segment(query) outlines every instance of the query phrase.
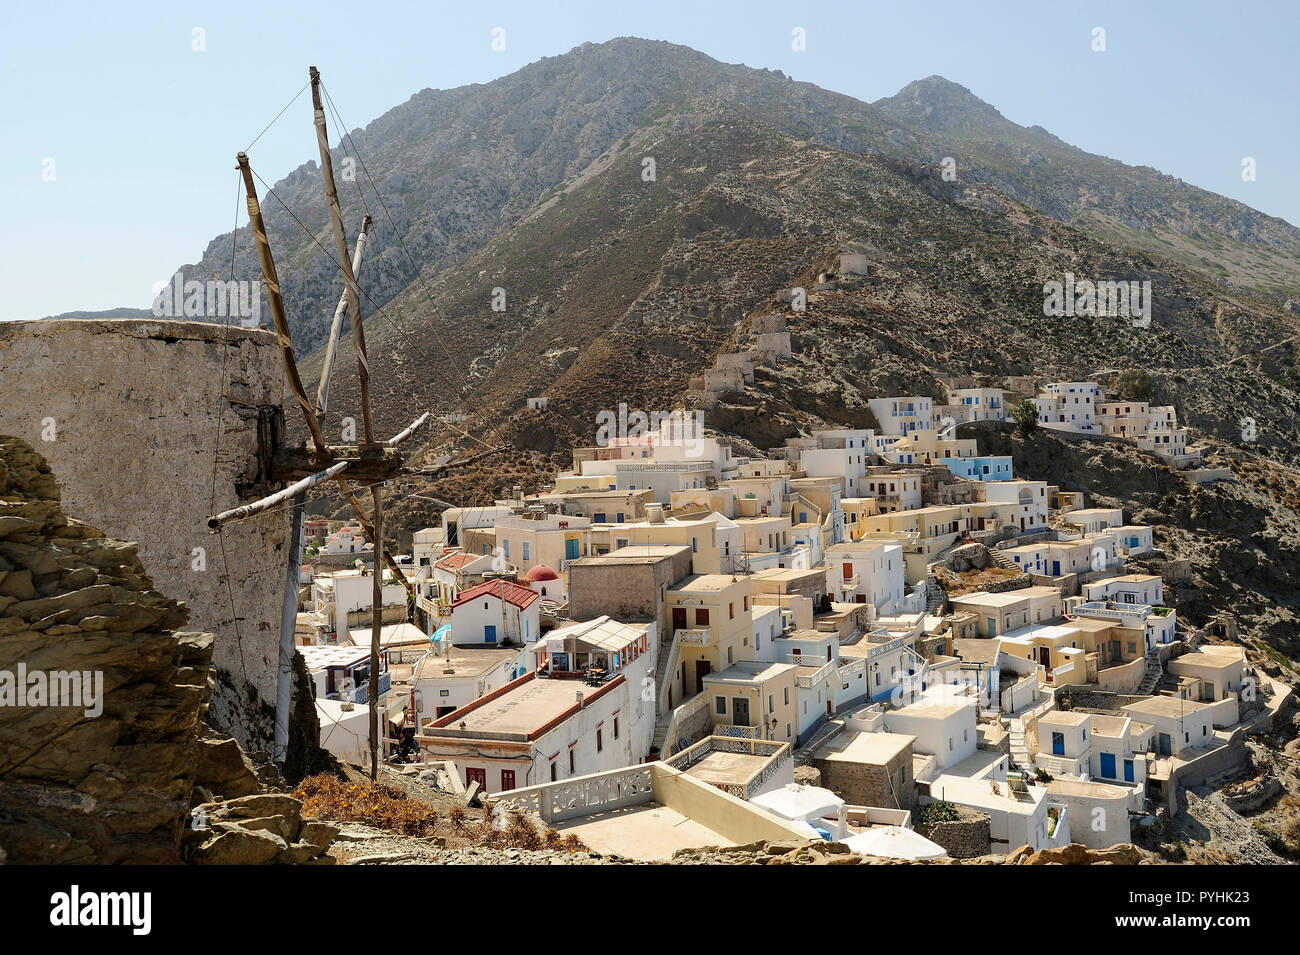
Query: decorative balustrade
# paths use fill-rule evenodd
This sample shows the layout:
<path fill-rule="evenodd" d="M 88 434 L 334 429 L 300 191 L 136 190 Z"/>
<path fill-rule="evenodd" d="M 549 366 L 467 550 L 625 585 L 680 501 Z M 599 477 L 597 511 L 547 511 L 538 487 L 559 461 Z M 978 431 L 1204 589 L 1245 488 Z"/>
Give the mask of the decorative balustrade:
<path fill-rule="evenodd" d="M 806 676 L 796 674 L 795 681 L 797 686 L 805 689 L 809 689 L 815 686 L 819 683 L 829 679 L 830 675 L 836 669 L 833 661 L 824 664 L 820 667 L 812 674 Z"/>
<path fill-rule="evenodd" d="M 768 757 L 763 766 L 743 782 L 713 784 L 730 794 L 746 800 L 761 791 L 764 784 L 783 768 L 786 762 L 792 758 L 792 750 L 789 744 L 768 740 L 720 736 L 715 733 L 662 762 L 684 773 L 714 752 L 726 752 Z"/>
<path fill-rule="evenodd" d="M 508 791 L 494 797 L 498 803 L 535 813 L 546 822 L 554 823 L 624 807 L 653 801 L 653 774 L 647 765 L 611 770 L 577 778 Z"/>
<path fill-rule="evenodd" d="M 748 739 L 758 739 L 759 728 L 751 726 L 725 725 L 718 725 L 713 727 L 712 732 L 713 735 L 731 738 Z"/>
<path fill-rule="evenodd" d="M 855 677 L 859 673 L 865 673 L 866 669 L 866 660 L 859 658 L 841 664 L 838 668 L 839 676 L 843 682 Z"/>
<path fill-rule="evenodd" d="M 334 694 L 330 694 L 328 698 L 346 702 L 365 704 L 369 703 L 369 680 L 367 682 L 351 688 L 346 688 Z M 385 670 L 379 677 L 379 695 L 381 699 L 391 688 L 391 674 Z"/>
<path fill-rule="evenodd" d="M 665 758 L 671 754 L 682 725 L 691 717 L 707 706 L 707 694 L 701 692 L 690 698 L 673 710 L 667 725 L 660 757 Z"/>

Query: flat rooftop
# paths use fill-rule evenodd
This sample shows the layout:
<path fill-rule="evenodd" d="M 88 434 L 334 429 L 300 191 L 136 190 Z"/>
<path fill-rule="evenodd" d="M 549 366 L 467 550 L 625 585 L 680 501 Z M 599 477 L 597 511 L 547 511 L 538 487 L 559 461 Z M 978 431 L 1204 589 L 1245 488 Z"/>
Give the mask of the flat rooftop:
<path fill-rule="evenodd" d="M 731 846 L 734 842 L 671 808 L 655 803 L 647 803 L 612 810 L 567 821 L 554 823 L 553 827 L 563 835 L 577 835 L 586 845 L 596 852 L 645 861 L 656 861 L 670 858 L 676 850 L 709 846 Z"/>
<path fill-rule="evenodd" d="M 818 749 L 813 755 L 815 759 L 883 766 L 904 752 L 915 743 L 916 738 L 911 735 L 882 732 L 859 731 L 850 735 L 840 734 Z"/>
<path fill-rule="evenodd" d="M 960 712 L 968 707 L 974 707 L 976 697 L 971 696 L 960 701 L 942 701 L 923 699 L 891 711 L 886 714 L 886 722 L 892 717 L 901 716 L 905 717 L 937 719 L 944 719 Z"/>
<path fill-rule="evenodd" d="M 1154 696 L 1136 703 L 1128 704 L 1122 707 L 1125 712 L 1158 717 L 1175 718 L 1208 708 L 1207 704 L 1165 696 Z"/>
<path fill-rule="evenodd" d="M 655 564 L 685 550 L 689 550 L 689 545 L 632 545 L 619 548 L 606 554 L 584 557 L 575 562 L 585 566 L 600 565 L 623 565 L 631 563 Z"/>
<path fill-rule="evenodd" d="M 982 591 L 951 597 L 950 600 L 953 605 L 970 604 L 980 606 L 1001 608 L 1015 605 L 1028 598 L 1028 588 L 1024 589 L 995 593 Z"/>
<path fill-rule="evenodd" d="M 1054 725 L 1063 725 L 1078 726 L 1090 720 L 1091 714 L 1072 711 L 1065 711 L 1055 710 L 1041 715 L 1039 722 L 1047 722 Z"/>
<path fill-rule="evenodd" d="M 738 580 L 729 575 L 721 574 L 697 574 L 685 578 L 668 589 L 668 593 L 679 592 L 718 592 L 736 584 Z"/>
<path fill-rule="evenodd" d="M 790 568 L 770 568 L 758 571 L 751 575 L 752 579 L 756 581 L 797 581 L 812 577 L 825 577 L 825 568 L 796 569 Z"/>
<path fill-rule="evenodd" d="M 953 649 L 957 656 L 964 661 L 990 664 L 994 663 L 998 652 L 999 639 L 994 638 L 953 638 Z"/>
<path fill-rule="evenodd" d="M 1245 663 L 1244 648 L 1213 645 L 1205 645 L 1170 660 L 1168 664 L 1187 664 L 1192 666 L 1219 669 L 1224 669 L 1241 665 Z"/>
<path fill-rule="evenodd" d="M 798 665 L 787 663 L 755 661 L 739 661 L 720 671 L 711 672 L 703 677 L 704 682 L 732 680 L 743 681 L 766 681 L 792 669 L 799 669 Z"/>
<path fill-rule="evenodd" d="M 1114 785 L 1093 781 L 1071 780 L 1057 778 L 1047 783 L 1046 787 L 1049 793 L 1055 793 L 1067 795 L 1090 796 L 1110 798 L 1123 798 L 1129 794 L 1128 790 Z"/>
<path fill-rule="evenodd" d="M 535 677 L 460 715 L 456 721 L 442 728 L 430 728 L 427 735 L 456 734 L 462 721 L 466 732 L 483 734 L 527 736 L 561 716 L 576 704 L 579 693 L 585 700 L 606 686 L 594 687 L 576 679 L 571 680 Z"/>
<path fill-rule="evenodd" d="M 414 667 L 413 680 L 460 679 L 478 677 L 504 662 L 508 662 L 518 655 L 518 650 L 484 646 L 450 646 L 444 655 L 427 655 Z"/>
<path fill-rule="evenodd" d="M 324 646 L 298 646 L 297 650 L 302 654 L 304 661 L 309 672 L 318 672 L 326 668 L 350 666 L 355 663 L 369 659 L 370 648 L 347 645 L 326 645 Z"/>
<path fill-rule="evenodd" d="M 768 755 L 760 755 L 713 750 L 685 771 L 686 774 L 712 785 L 742 785 L 769 763 L 772 757 Z"/>

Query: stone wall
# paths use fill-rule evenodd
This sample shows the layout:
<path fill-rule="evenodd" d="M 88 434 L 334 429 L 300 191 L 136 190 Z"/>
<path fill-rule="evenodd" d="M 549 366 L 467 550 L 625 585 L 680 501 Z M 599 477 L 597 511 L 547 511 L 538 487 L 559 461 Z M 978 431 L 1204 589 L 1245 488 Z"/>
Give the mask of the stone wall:
<path fill-rule="evenodd" d="M 96 528 L 68 518 L 58 504 L 58 486 L 46 463 L 24 441 L 0 434 L 0 855 L 12 863 L 80 864 L 129 862 L 162 864 L 179 861 L 181 834 L 198 766 L 199 734 L 207 696 L 212 635 L 176 632 L 186 621 L 185 608 L 155 591 L 131 544 L 105 538 Z M 49 690 L 36 696 L 43 681 Z"/>
<path fill-rule="evenodd" d="M 197 322 L 140 320 L 0 322 L 0 432 L 20 436 L 46 457 L 58 478 L 64 507 L 114 538 L 139 542 L 139 554 L 159 589 L 188 605 L 191 627 L 215 634 L 213 661 L 217 671 L 209 721 L 250 750 L 269 750 L 272 746 L 280 612 L 288 521 L 284 509 L 225 527 L 221 538 L 207 530 L 208 515 L 260 496 L 259 429 L 264 437 L 281 415 L 285 377 L 273 333 Z"/>
<path fill-rule="evenodd" d="M 569 565 L 569 593 L 570 613 L 572 620 L 589 620 L 604 614 L 619 620 L 655 620 L 657 639 L 662 642 L 671 641 L 672 634 L 668 608 L 661 596 L 668 588 L 691 573 L 691 552 L 689 547 L 683 546 L 664 559 L 606 561 L 576 560 Z"/>
<path fill-rule="evenodd" d="M 991 829 L 989 815 L 965 806 L 954 806 L 959 817 L 955 820 L 935 823 L 931 826 L 925 826 L 918 819 L 913 826 L 919 834 L 944 848 L 953 859 L 974 858 L 988 854 L 991 847 Z"/>
<path fill-rule="evenodd" d="M 820 772 L 824 786 L 838 795 L 851 805 L 874 807 L 911 809 L 916 804 L 916 789 L 912 774 L 912 748 L 908 746 L 886 766 L 850 762 L 842 760 L 813 759 L 810 764 Z"/>

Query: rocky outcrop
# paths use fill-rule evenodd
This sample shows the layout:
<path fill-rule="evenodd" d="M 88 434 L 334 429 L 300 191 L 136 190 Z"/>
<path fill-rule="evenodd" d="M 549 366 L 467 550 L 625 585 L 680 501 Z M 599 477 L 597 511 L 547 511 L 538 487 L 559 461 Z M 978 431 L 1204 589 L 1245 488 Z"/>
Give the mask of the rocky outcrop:
<path fill-rule="evenodd" d="M 0 846 L 9 863 L 165 863 L 179 860 L 181 831 L 198 765 L 198 738 L 208 695 L 212 635 L 178 632 L 188 617 L 183 605 L 154 591 L 133 544 L 107 539 L 96 529 L 63 514 L 56 480 L 42 457 L 19 439 L 0 435 Z"/>
<path fill-rule="evenodd" d="M 339 827 L 302 816 L 303 801 L 284 793 L 258 793 L 231 799 L 200 803 L 191 813 L 191 822 L 185 833 L 186 861 L 202 865 L 334 864 L 336 859 L 325 852 L 339 832 Z"/>
<path fill-rule="evenodd" d="M 728 847 L 709 847 L 679 850 L 672 857 L 673 864 L 866 865 L 914 864 L 921 865 L 1033 865 L 1057 864 L 1074 865 L 1132 865 L 1159 862 L 1158 858 L 1130 844 L 1117 845 L 1103 850 L 1090 849 L 1077 843 L 1060 848 L 1034 851 L 1026 844 L 1007 855 L 987 855 L 966 859 L 944 859 L 919 862 L 853 854 L 843 843 L 827 842 L 764 842 Z"/>

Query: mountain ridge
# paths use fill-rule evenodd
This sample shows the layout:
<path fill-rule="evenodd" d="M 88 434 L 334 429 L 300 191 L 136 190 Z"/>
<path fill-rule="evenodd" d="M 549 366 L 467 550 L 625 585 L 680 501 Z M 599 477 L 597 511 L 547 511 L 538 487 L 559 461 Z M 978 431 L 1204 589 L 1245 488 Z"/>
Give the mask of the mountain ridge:
<path fill-rule="evenodd" d="M 374 214 L 366 290 L 373 303 L 384 304 L 417 278 L 369 184 L 373 175 L 403 241 L 427 278 L 453 265 L 523 218 L 603 157 L 616 153 L 644 128 L 669 129 L 710 107 L 739 106 L 781 130 L 850 151 L 937 165 L 946 155 L 955 155 L 959 178 L 973 178 L 1060 221 L 1074 221 L 1114 239 L 1205 269 L 1224 281 L 1259 289 L 1280 302 L 1291 290 L 1278 275 L 1300 267 L 1300 232 L 1287 223 L 1157 173 L 1085 153 L 1047 133 L 1017 126 L 961 85 L 934 76 L 910 84 L 894 96 L 870 104 L 770 71 L 719 62 L 700 52 L 663 41 L 620 38 L 537 61 L 506 77 L 449 90 L 425 89 L 351 133 L 333 152 L 336 170 L 355 144 L 366 167 L 353 184 L 338 183 L 349 235 L 355 233 L 364 200 Z M 336 267 L 269 196 L 262 199 L 300 353 L 319 348 L 337 294 Z M 273 187 L 326 248 L 331 248 L 317 164 L 309 159 Z M 966 132 L 943 139 L 903 120 L 916 118 L 901 105 L 918 89 L 944 101 L 960 90 L 964 120 L 943 119 L 941 125 Z M 201 280 L 229 275 L 230 233 L 214 238 L 200 261 L 181 270 Z M 251 244 L 243 228 L 236 262 L 239 274 L 257 275 Z M 988 140 L 991 125 L 1008 133 L 1006 142 Z M 1135 198 L 1144 188 L 1157 194 L 1154 200 Z"/>

